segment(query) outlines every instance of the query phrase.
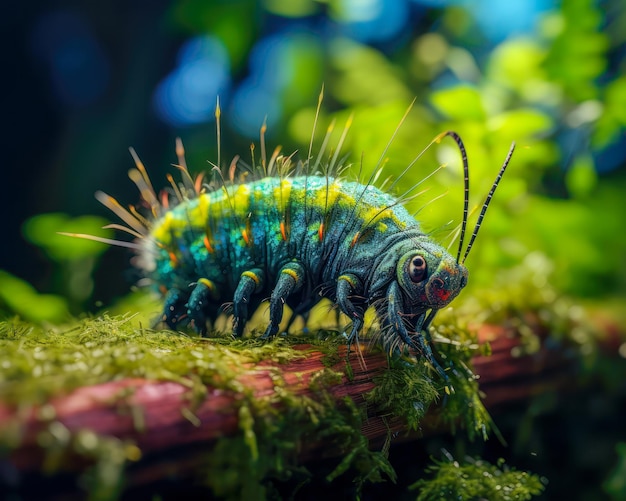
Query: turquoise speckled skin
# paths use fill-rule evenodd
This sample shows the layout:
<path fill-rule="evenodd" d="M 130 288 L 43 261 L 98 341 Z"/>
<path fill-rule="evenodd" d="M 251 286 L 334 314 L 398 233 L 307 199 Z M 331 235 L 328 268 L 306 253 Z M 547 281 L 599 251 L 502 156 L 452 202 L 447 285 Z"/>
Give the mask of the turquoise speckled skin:
<path fill-rule="evenodd" d="M 422 233 L 418 224 L 405 208 L 391 196 L 372 186 L 317 176 L 284 178 L 270 177 L 187 198 L 153 222 L 140 261 L 145 272 L 166 296 L 163 319 L 172 329 L 186 322 L 201 332 L 206 331 L 206 318 L 215 318 L 222 304 L 232 301 L 235 333 L 240 335 L 249 316 L 264 299 L 270 300 L 270 323 L 265 333 L 267 338 L 277 333 L 285 302 L 297 313 L 307 312 L 322 296 L 331 299 L 353 322 L 349 341 L 353 341 L 362 327 L 364 312 L 372 304 L 382 321 L 384 342 L 390 349 L 403 342 L 419 351 L 442 373 L 422 335 L 436 312 L 455 298 L 467 282 L 467 269 Z"/>

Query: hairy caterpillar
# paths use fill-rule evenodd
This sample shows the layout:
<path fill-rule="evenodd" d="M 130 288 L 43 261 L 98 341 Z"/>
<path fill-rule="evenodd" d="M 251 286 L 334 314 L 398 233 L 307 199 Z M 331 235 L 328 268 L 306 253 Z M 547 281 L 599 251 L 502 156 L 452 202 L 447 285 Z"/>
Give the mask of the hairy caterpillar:
<path fill-rule="evenodd" d="M 380 172 L 380 163 L 366 184 L 342 179 L 338 157 L 348 124 L 337 148 L 326 165 L 321 162 L 331 130 L 327 134 L 318 156 L 312 158 L 312 140 L 307 159 L 297 162 L 275 150 L 267 161 L 263 127 L 261 131 L 261 162 L 237 177 L 238 157 L 231 163 L 226 177 L 220 169 L 219 150 L 215 182 L 205 185 L 202 175 L 192 179 L 186 165 L 182 142 L 176 141 L 182 181 L 178 184 L 168 175 L 171 189 L 158 195 L 137 155 L 131 150 L 136 166 L 128 175 L 138 188 L 148 215 L 142 215 L 135 207 L 123 208 L 114 198 L 100 192 L 95 196 L 125 223 L 108 225 L 136 237 L 133 243 L 79 234 L 71 235 L 135 249 L 139 267 L 166 299 L 161 318 L 171 329 L 186 324 L 205 334 L 208 320 L 215 318 L 225 303 L 232 301 L 233 331 L 240 336 L 246 323 L 261 302 L 269 298 L 269 323 L 262 337 L 269 338 L 277 334 L 285 303 L 297 314 L 308 312 L 323 297 L 329 298 L 353 321 L 347 343 L 355 341 L 362 328 L 365 310 L 372 305 L 381 321 L 383 343 L 390 351 L 404 344 L 420 353 L 445 379 L 445 375 L 429 346 L 428 328 L 438 310 L 450 303 L 467 283 L 468 272 L 464 264 L 480 228 L 485 212 L 513 153 L 513 144 L 485 201 L 462 260 L 461 256 L 468 217 L 469 177 L 467 157 L 461 138 L 454 132 L 441 133 L 432 143 L 450 135 L 461 151 L 464 170 L 464 210 L 456 259 L 427 235 L 404 206 L 414 186 L 398 199 L 372 185 Z M 218 144 L 220 105 L 216 108 Z M 393 184 L 407 172 L 413 161 Z"/>

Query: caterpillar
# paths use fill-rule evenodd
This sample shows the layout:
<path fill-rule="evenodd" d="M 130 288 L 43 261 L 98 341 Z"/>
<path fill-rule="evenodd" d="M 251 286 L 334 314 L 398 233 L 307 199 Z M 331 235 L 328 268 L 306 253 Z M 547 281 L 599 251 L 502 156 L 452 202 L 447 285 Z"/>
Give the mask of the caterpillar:
<path fill-rule="evenodd" d="M 232 332 L 240 337 L 247 321 L 263 300 L 269 300 L 269 323 L 262 338 L 276 336 L 286 303 L 296 314 L 306 315 L 322 297 L 329 298 L 352 322 L 347 339 L 349 347 L 363 330 L 365 310 L 372 305 L 380 320 L 382 344 L 391 351 L 407 346 L 426 359 L 444 379 L 446 375 L 433 354 L 428 329 L 437 311 L 449 304 L 467 284 L 468 271 L 464 264 L 475 240 L 492 197 L 513 154 L 513 143 L 484 203 L 462 259 L 461 255 L 468 220 L 469 170 L 466 150 L 459 135 L 450 131 L 440 134 L 430 144 L 450 136 L 460 149 L 464 172 L 464 206 L 457 256 L 453 256 L 426 234 L 404 205 L 415 186 L 397 198 L 373 185 L 381 171 L 381 161 L 370 178 L 363 183 L 346 179 L 338 155 L 350 125 L 346 125 L 340 143 L 326 164 L 322 160 L 331 131 L 329 127 L 318 156 L 312 158 L 312 138 L 307 159 L 297 161 L 275 149 L 268 160 L 265 148 L 265 124 L 261 129 L 261 162 L 252 166 L 243 168 L 237 156 L 224 174 L 220 167 L 220 108 L 217 104 L 218 163 L 213 165 L 214 181 L 206 184 L 202 175 L 193 178 L 188 171 L 182 142 L 177 140 L 178 167 L 182 180 L 176 183 L 169 174 L 170 189 L 157 194 L 139 156 L 131 149 L 136 166 L 128 174 L 139 190 L 144 212 L 131 205 L 127 210 L 114 198 L 99 191 L 95 197 L 126 223 L 106 226 L 132 235 L 137 240 L 129 242 L 81 234 L 67 234 L 131 248 L 137 253 L 136 264 L 165 299 L 160 319 L 172 329 L 188 325 L 205 335 L 208 321 L 216 318 L 225 304 L 232 302 Z M 394 181 L 394 187 L 425 150 Z"/>

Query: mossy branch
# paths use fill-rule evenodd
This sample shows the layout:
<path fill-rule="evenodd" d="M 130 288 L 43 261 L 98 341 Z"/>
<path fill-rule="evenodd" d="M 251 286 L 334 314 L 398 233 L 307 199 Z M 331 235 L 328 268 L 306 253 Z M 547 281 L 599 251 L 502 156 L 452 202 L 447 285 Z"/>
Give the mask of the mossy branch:
<path fill-rule="evenodd" d="M 490 419 L 479 397 L 476 379 L 466 364 L 472 363 L 481 377 L 481 388 L 490 407 L 524 398 L 563 382 L 560 370 L 545 378 L 544 370 L 567 367 L 568 359 L 558 352 L 547 354 L 544 347 L 532 356 L 511 357 L 512 349 L 519 345 L 520 338 L 497 327 L 482 327 L 481 340 L 491 339 L 492 356 L 480 355 L 476 342 L 458 342 L 438 347 L 441 356 L 454 361 L 456 369 L 450 376 L 455 390 L 443 398 L 443 385 L 434 383 L 432 370 L 420 360 L 391 360 L 379 350 L 363 346 L 346 361 L 346 348 L 338 337 L 308 337 L 309 344 L 297 344 L 299 338 L 279 339 L 266 345 L 255 340 L 235 341 L 229 338 L 204 339 L 177 333 L 155 332 L 132 328 L 127 317 L 102 317 L 65 331 L 41 330 L 14 321 L 0 324 L 5 351 L 10 351 L 2 373 L 0 416 L 3 443 L 10 448 L 10 462 L 21 471 L 82 471 L 91 464 L 88 476 L 98 492 L 117 492 L 125 463 L 137 463 L 130 471 L 129 482 L 138 484 L 173 471 L 186 476 L 209 456 L 210 466 L 203 477 L 213 492 L 231 496 L 264 495 L 264 477 L 291 474 L 310 458 L 341 457 L 326 479 L 330 481 L 350 470 L 354 472 L 359 483 L 396 478 L 385 452 L 393 435 L 398 440 L 430 433 L 452 425 L 466 428 L 470 436 L 486 433 Z M 163 461 L 164 453 L 176 455 L 177 461 Z M 511 391 L 512 382 L 521 380 L 525 383 Z M 381 452 L 372 449 L 374 444 L 385 444 Z M 174 452 L 187 449 L 183 460 Z"/>

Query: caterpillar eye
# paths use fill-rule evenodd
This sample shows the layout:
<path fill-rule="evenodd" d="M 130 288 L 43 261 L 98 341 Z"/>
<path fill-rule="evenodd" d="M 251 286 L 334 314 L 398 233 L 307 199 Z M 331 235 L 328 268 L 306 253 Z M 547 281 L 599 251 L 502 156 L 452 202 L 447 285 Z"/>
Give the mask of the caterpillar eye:
<path fill-rule="evenodd" d="M 432 282 L 432 287 L 434 287 L 436 289 L 443 290 L 445 286 L 445 284 L 443 280 L 439 278 L 435 278 Z"/>
<path fill-rule="evenodd" d="M 421 256 L 415 256 L 411 261 L 409 265 L 409 275 L 412 282 L 418 283 L 424 280 L 426 276 L 427 268 L 425 259 Z"/>

